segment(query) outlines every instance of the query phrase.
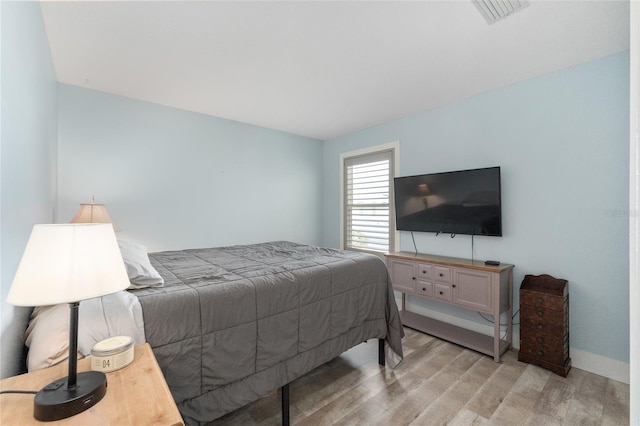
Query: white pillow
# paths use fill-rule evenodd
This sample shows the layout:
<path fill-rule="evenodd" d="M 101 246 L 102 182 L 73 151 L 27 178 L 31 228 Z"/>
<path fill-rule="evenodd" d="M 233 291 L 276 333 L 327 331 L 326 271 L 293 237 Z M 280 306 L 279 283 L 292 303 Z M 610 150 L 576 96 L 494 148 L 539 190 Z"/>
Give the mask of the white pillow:
<path fill-rule="evenodd" d="M 141 306 L 137 297 L 125 290 L 108 295 L 83 301 L 79 304 L 78 333 L 78 358 L 89 355 L 92 347 L 96 343 L 109 337 L 120 335 L 131 336 L 137 345 L 145 342 L 144 323 Z M 69 305 L 64 303 L 56 305 L 35 307 L 31 316 L 31 320 L 25 333 L 25 345 L 29 347 L 27 358 L 28 371 L 33 371 L 51 366 L 67 359 L 69 350 Z"/>
<path fill-rule="evenodd" d="M 118 240 L 120 249 L 126 268 L 130 282 L 129 289 L 139 289 L 149 287 L 160 287 L 164 285 L 164 280 L 151 264 L 147 252 L 146 247 L 140 244 L 130 241 Z"/>
<path fill-rule="evenodd" d="M 25 344 L 29 349 L 27 357 L 27 367 L 29 372 L 49 367 L 67 359 L 69 350 L 69 309 L 68 304 L 34 307 L 28 327 L 25 333 Z M 78 358 L 81 358 L 80 353 Z"/>

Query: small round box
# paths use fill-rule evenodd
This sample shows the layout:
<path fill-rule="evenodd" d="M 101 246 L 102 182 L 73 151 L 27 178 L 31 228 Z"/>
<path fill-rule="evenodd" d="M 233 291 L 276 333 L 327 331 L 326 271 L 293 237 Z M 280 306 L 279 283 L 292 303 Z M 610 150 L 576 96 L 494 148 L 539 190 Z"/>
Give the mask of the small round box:
<path fill-rule="evenodd" d="M 134 341 L 132 337 L 128 336 L 114 336 L 101 341 L 95 344 L 91 350 L 92 359 L 91 364 L 91 369 L 95 371 L 100 371 L 105 373 L 117 370 L 130 364 L 134 358 Z"/>

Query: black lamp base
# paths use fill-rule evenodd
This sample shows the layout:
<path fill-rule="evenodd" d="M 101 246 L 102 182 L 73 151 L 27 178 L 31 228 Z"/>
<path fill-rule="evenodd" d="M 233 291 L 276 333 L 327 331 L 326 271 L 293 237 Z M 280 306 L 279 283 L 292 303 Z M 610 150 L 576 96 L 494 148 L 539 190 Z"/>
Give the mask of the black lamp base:
<path fill-rule="evenodd" d="M 76 385 L 69 389 L 67 385 L 68 377 L 61 378 L 53 382 L 46 386 L 37 393 L 34 400 L 34 416 L 36 420 L 43 421 L 53 421 L 63 419 L 81 413 L 96 404 L 103 398 L 106 393 L 107 383 L 105 373 L 94 371 L 77 373 Z"/>

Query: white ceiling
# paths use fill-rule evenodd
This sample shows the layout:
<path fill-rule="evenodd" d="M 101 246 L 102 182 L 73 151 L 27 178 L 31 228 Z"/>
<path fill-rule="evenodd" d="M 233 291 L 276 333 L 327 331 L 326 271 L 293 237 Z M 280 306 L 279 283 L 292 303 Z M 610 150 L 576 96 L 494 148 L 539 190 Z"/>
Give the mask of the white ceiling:
<path fill-rule="evenodd" d="M 61 82 L 324 140 L 450 103 L 543 74 L 629 49 L 629 1 L 531 1 L 528 7 L 502 21 L 489 26 L 470 0 L 431 1 L 398 1 L 356 2 L 336 1 L 202 1 L 42 2 L 42 9 L 56 73 Z"/>

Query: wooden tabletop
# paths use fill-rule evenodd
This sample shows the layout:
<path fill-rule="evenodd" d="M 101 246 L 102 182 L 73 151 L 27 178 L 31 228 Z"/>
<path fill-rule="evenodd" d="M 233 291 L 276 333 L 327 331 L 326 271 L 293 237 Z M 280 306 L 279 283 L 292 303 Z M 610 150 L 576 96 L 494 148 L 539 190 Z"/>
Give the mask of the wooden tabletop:
<path fill-rule="evenodd" d="M 447 266 L 460 267 L 496 273 L 515 268 L 513 264 L 501 263 L 498 265 L 486 265 L 484 261 L 460 258 L 422 253 L 406 252 L 402 251 L 400 252 L 393 252 L 385 253 L 385 257 L 415 261 L 423 261 Z"/>
<path fill-rule="evenodd" d="M 79 414 L 62 420 L 50 422 L 40 422 L 33 418 L 33 394 L 0 394 L 0 426 L 33 424 L 52 425 L 178 425 L 184 424 L 149 344 L 145 344 L 134 347 L 135 358 L 131 364 L 119 370 L 107 373 L 107 392 L 104 398 L 93 407 Z M 55 380 L 68 375 L 68 363 L 64 362 L 53 367 L 5 379 L 0 381 L 0 390 L 24 390 L 37 391 Z M 90 356 L 78 361 L 78 372 L 90 370 Z"/>

